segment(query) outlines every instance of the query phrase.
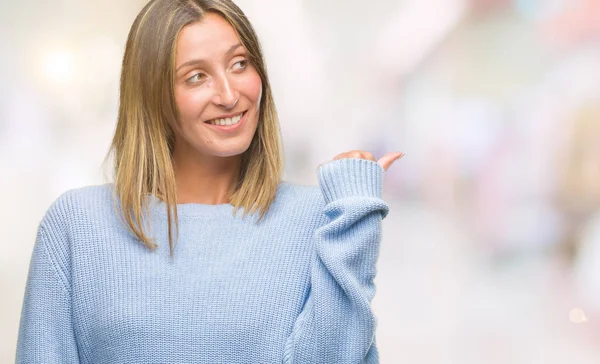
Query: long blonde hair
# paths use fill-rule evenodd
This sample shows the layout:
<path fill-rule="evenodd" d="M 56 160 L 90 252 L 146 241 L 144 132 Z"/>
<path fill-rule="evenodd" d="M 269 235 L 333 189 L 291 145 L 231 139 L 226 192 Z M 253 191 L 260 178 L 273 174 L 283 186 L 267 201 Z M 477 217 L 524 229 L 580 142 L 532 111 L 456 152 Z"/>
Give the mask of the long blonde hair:
<path fill-rule="evenodd" d="M 143 212 L 148 212 L 149 194 L 153 195 L 166 202 L 170 256 L 173 257 L 173 221 L 178 236 L 177 194 L 172 156 L 175 138 L 172 126 L 178 121 L 178 111 L 174 100 L 175 54 L 177 39 L 184 26 L 199 21 L 208 13 L 218 14 L 230 23 L 248 52 L 249 60 L 259 73 L 262 83 L 262 92 L 257 130 L 247 151 L 243 153 L 238 184 L 228 199 L 234 207 L 234 215 L 241 206 L 244 210 L 242 217 L 248 212 L 260 211 L 259 221 L 265 215 L 274 199 L 282 174 L 283 166 L 279 124 L 261 47 L 254 29 L 242 11 L 231 0 L 151 0 L 138 15 L 129 32 L 122 64 L 120 83 L 120 98 L 117 127 L 106 159 L 113 153 L 114 195 L 115 207 L 120 204 L 122 214 L 118 214 L 125 226 L 152 251 L 158 247 L 147 235 L 142 225 Z"/>

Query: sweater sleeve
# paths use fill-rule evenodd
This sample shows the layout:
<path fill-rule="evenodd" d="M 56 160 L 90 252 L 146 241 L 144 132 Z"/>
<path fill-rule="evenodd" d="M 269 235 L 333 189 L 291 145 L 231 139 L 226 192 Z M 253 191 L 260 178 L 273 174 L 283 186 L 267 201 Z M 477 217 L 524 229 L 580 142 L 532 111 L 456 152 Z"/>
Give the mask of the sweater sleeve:
<path fill-rule="evenodd" d="M 380 362 L 375 341 L 376 319 L 370 305 L 375 293 L 374 281 L 381 237 L 381 223 L 390 210 L 388 206 L 381 198 L 384 170 L 377 162 L 356 158 L 347 158 L 328 162 L 318 169 L 319 184 L 324 198 L 325 223 L 315 230 L 315 249 L 311 263 L 310 289 L 301 312 L 287 341 L 284 354 L 284 364 L 355 364 L 364 363 L 371 364 Z"/>
<path fill-rule="evenodd" d="M 21 314 L 16 353 L 16 364 L 44 363 L 51 364 L 66 364 L 79 363 L 78 350 L 72 324 L 70 286 L 67 282 L 67 277 L 56 260 L 56 256 L 52 254 L 52 250 L 49 246 L 49 235 L 45 228 L 40 224 L 30 263 Z"/>

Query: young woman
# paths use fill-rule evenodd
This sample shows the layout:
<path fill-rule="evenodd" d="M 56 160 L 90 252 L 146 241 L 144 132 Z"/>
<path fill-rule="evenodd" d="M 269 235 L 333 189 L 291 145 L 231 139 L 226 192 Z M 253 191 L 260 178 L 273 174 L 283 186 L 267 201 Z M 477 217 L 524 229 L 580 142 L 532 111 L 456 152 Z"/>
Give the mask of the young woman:
<path fill-rule="evenodd" d="M 240 9 L 229 0 L 153 0 L 144 7 L 129 32 L 122 68 L 118 124 L 112 144 L 115 173 L 114 183 L 68 190 L 53 203 L 40 223 L 29 270 L 17 346 L 17 363 L 146 363 L 378 363 L 375 339 L 376 320 L 370 306 L 375 290 L 374 282 L 381 232 L 381 222 L 390 209 L 381 198 L 384 172 L 402 154 L 393 152 L 376 161 L 368 151 L 349 151 L 317 167 L 319 186 L 299 186 L 281 180 L 282 162 L 278 121 L 260 46 L 252 26 Z"/>

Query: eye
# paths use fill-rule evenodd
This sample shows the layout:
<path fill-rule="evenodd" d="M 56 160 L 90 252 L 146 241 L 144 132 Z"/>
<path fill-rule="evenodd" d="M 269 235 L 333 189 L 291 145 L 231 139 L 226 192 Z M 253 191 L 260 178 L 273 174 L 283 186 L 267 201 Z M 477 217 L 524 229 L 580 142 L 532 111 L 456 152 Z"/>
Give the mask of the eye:
<path fill-rule="evenodd" d="M 204 75 L 202 73 L 198 73 L 193 76 L 187 79 L 186 82 L 191 84 L 199 82 L 201 80 L 197 77 Z"/>
<path fill-rule="evenodd" d="M 241 65 L 239 69 L 243 69 L 242 70 L 246 68 L 248 63 L 248 60 L 244 59 L 244 60 L 239 61 L 234 64 L 234 66 L 239 64 Z"/>

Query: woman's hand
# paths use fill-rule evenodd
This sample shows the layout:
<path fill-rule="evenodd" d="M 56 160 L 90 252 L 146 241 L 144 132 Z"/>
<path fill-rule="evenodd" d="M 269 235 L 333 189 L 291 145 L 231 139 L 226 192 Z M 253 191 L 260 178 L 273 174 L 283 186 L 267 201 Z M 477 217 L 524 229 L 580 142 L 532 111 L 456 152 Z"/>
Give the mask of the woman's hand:
<path fill-rule="evenodd" d="M 376 161 L 374 157 L 370 152 L 358 150 L 354 150 L 342 153 L 334 157 L 333 160 L 336 160 L 346 158 L 353 158 L 364 159 L 368 160 L 375 161 L 383 167 L 384 171 L 386 171 L 392 163 L 404 156 L 404 153 L 398 152 L 388 153 Z M 324 164 L 323 162 L 319 167 Z"/>

